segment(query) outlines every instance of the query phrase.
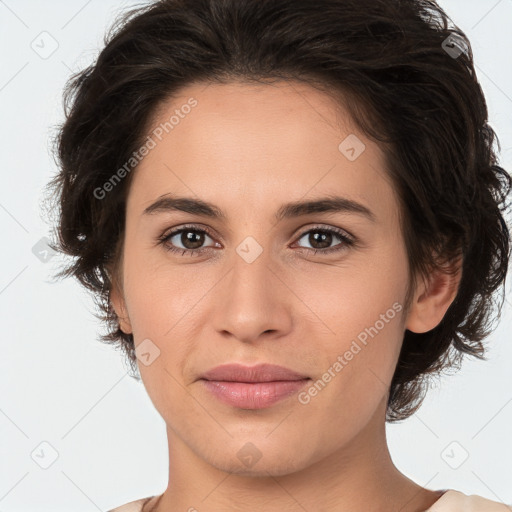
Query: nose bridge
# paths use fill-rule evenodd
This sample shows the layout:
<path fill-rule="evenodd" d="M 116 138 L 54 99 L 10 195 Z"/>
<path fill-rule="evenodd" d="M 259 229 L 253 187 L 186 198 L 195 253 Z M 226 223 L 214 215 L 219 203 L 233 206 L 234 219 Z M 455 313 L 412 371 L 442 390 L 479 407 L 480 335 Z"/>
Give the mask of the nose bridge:
<path fill-rule="evenodd" d="M 232 260 L 232 271 L 230 277 L 230 289 L 233 295 L 241 294 L 240 299 L 247 300 L 251 298 L 259 300 L 270 291 L 267 287 L 272 280 L 273 273 L 270 269 L 272 265 L 271 258 L 271 251 L 258 241 L 252 236 L 247 236 L 235 248 Z M 244 296 L 248 293 L 249 297 Z M 266 301 L 270 300 L 267 296 Z"/>
<path fill-rule="evenodd" d="M 282 285 L 276 276 L 271 256 L 271 251 L 266 249 L 252 237 L 247 237 L 235 248 L 230 263 L 230 268 L 224 284 L 221 288 L 223 297 L 217 304 L 215 315 L 215 328 L 219 331 L 229 332 L 240 340 L 248 341 L 257 339 L 260 334 L 267 331 L 282 331 L 288 329 L 291 324 L 290 316 L 283 293 Z"/>

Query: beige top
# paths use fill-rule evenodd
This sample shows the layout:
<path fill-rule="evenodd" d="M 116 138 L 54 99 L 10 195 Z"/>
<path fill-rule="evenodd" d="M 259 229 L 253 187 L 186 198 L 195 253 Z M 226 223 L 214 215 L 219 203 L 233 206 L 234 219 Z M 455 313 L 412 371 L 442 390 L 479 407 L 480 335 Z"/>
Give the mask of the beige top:
<path fill-rule="evenodd" d="M 459 491 L 453 490 L 447 490 L 426 512 L 512 512 L 512 505 L 508 505 L 498 502 L 486 499 L 477 495 L 467 495 Z M 154 496 L 134 501 L 111 510 L 110 512 L 141 512 L 144 504 L 154 497 Z"/>

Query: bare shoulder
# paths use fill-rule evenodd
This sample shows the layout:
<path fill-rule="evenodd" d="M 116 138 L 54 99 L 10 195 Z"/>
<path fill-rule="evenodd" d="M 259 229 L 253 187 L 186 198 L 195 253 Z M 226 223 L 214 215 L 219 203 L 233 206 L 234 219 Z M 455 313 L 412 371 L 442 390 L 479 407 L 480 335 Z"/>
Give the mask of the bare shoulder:
<path fill-rule="evenodd" d="M 441 496 L 442 497 L 431 506 L 426 512 L 455 512 L 459 511 L 464 512 L 512 512 L 512 505 L 510 505 L 484 498 L 478 495 L 467 495 L 459 491 L 453 490 L 449 490 Z"/>
<path fill-rule="evenodd" d="M 148 497 L 140 499 L 125 504 L 117 507 L 108 511 L 109 512 L 141 512 L 144 505 L 150 501 L 154 497 Z"/>

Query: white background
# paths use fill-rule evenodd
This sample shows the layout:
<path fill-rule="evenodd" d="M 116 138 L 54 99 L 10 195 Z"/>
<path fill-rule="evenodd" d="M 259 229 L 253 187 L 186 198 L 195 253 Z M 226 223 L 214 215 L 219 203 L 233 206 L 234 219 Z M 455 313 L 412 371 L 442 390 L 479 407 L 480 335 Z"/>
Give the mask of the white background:
<path fill-rule="evenodd" d="M 33 246 L 50 231 L 40 215 L 41 191 L 56 170 L 48 146 L 56 125 L 62 121 L 61 91 L 71 72 L 81 69 L 92 61 L 102 46 L 103 34 L 118 13 L 134 3 L 109 0 L 57 1 L 0 0 L 1 65 L 0 70 L 0 137 L 2 148 L 0 199 L 0 226 L 2 237 L 0 256 L 0 308 L 2 332 L 0 366 L 0 512 L 31 511 L 103 511 L 138 498 L 163 492 L 167 483 L 167 448 L 164 422 L 154 409 L 142 385 L 127 376 L 121 354 L 96 340 L 102 326 L 93 314 L 92 301 L 74 280 L 53 282 L 52 277 L 61 262 L 60 255 L 43 264 L 32 252 Z M 489 340 L 488 361 L 467 360 L 459 373 L 438 380 L 419 412 L 405 422 L 387 427 L 390 450 L 396 465 L 413 480 L 429 489 L 454 489 L 512 504 L 512 355 L 510 306 L 507 302 L 501 324 Z M 441 4 L 472 41 L 479 80 L 487 97 L 491 123 L 498 134 L 502 146 L 501 165 L 512 172 L 512 32 L 512 0 L 440 0 Z M 55 52 L 44 60 L 31 47 L 45 30 L 59 43 Z M 43 469 L 30 457 L 35 448 L 42 461 L 51 451 L 39 444 L 46 440 L 58 453 L 58 459 L 47 469 Z M 469 458 L 457 469 L 451 468 L 463 457 L 465 449 Z"/>

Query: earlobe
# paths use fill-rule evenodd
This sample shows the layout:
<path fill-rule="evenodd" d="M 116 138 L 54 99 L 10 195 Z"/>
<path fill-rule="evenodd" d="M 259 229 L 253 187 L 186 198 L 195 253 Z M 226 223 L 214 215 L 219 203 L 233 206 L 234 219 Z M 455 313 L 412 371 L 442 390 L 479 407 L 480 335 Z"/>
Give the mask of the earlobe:
<path fill-rule="evenodd" d="M 410 308 L 405 328 L 416 333 L 425 333 L 437 327 L 444 317 L 448 309 L 453 302 L 457 294 L 459 287 L 462 274 L 462 267 L 459 259 L 447 270 L 437 269 L 430 274 L 427 279 L 423 278 L 421 282 L 418 286 Z"/>
<path fill-rule="evenodd" d="M 126 304 L 123 296 L 120 292 L 117 285 L 113 282 L 112 287 L 110 294 L 110 302 L 118 318 L 119 322 L 120 329 L 126 334 L 132 334 L 132 328 L 127 311 Z"/>

